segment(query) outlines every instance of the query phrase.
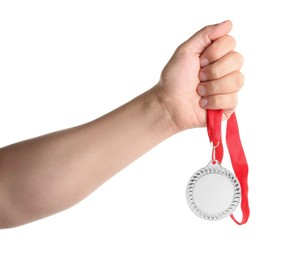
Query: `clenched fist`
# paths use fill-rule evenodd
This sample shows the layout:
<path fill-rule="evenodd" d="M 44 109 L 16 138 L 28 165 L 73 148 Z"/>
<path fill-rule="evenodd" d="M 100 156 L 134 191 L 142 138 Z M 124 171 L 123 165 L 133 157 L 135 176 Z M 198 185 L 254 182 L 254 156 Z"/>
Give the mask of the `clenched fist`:
<path fill-rule="evenodd" d="M 224 109 L 224 119 L 229 118 L 234 111 L 237 104 L 237 93 L 242 87 L 244 80 L 243 74 L 240 72 L 243 62 L 243 56 L 234 50 L 236 43 L 234 38 L 228 34 L 233 26 L 230 20 L 223 23 L 207 26 L 200 30 L 184 43 L 179 46 L 168 63 L 163 70 L 161 76 L 159 83 L 155 86 L 159 100 L 165 111 L 171 119 L 175 128 L 180 131 L 191 128 L 205 126 L 206 122 L 206 109 Z"/>

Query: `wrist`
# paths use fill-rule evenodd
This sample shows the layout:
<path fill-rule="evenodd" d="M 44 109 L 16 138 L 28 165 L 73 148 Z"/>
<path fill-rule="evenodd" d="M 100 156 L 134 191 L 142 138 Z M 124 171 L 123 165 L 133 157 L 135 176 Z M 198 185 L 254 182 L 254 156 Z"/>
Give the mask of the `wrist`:
<path fill-rule="evenodd" d="M 157 135 L 162 136 L 166 138 L 179 132 L 180 129 L 173 119 L 173 115 L 168 108 L 165 95 L 158 85 L 156 85 L 144 94 L 144 109 L 147 116 L 147 124 L 150 130 Z"/>

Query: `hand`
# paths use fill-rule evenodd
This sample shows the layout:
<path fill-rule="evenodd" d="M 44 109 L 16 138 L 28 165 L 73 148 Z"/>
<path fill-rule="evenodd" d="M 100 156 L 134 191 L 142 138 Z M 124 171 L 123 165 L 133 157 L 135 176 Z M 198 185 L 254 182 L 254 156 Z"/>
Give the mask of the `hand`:
<path fill-rule="evenodd" d="M 234 38 L 228 35 L 232 27 L 232 23 L 229 20 L 220 24 L 212 25 L 205 27 L 177 48 L 174 54 L 162 72 L 160 80 L 156 86 L 158 95 L 160 102 L 176 128 L 180 131 L 190 128 L 206 126 L 206 109 L 224 109 L 224 119 L 229 118 L 234 111 L 237 104 L 237 93 L 243 85 L 244 78 L 240 71 L 243 61 L 241 54 L 233 51 L 235 47 L 235 42 Z"/>

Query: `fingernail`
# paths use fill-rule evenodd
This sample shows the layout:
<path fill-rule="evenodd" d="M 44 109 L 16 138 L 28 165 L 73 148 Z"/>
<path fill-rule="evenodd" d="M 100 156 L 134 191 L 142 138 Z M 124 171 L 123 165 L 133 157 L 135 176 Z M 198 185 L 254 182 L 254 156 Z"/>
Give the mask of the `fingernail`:
<path fill-rule="evenodd" d="M 201 98 L 200 105 L 202 108 L 203 108 L 207 106 L 208 102 L 208 100 L 204 98 L 202 100 Z"/>
<path fill-rule="evenodd" d="M 205 96 L 206 92 L 206 90 L 205 86 L 201 85 L 199 85 L 198 88 L 198 92 L 200 96 Z"/>
<path fill-rule="evenodd" d="M 206 73 L 202 72 L 200 72 L 200 80 L 203 81 L 207 81 L 207 77 Z"/>
<path fill-rule="evenodd" d="M 205 66 L 209 65 L 209 60 L 207 58 L 203 58 L 202 60 L 201 58 L 200 65 L 201 67 L 205 67 Z"/>

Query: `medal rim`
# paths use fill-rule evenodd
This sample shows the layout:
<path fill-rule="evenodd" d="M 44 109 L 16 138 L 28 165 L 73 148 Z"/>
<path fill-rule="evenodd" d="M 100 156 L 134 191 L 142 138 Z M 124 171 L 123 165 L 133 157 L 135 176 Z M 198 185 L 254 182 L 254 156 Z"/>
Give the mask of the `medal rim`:
<path fill-rule="evenodd" d="M 241 190 L 239 181 L 233 173 L 227 169 L 221 166 L 220 162 L 216 161 L 210 161 L 207 166 L 200 169 L 193 174 L 190 179 L 187 185 L 186 192 L 186 197 L 188 205 L 192 212 L 202 219 L 211 220 L 220 220 L 231 215 L 240 203 L 241 195 Z M 198 207 L 194 200 L 193 193 L 196 182 L 203 177 L 209 174 L 218 174 L 223 176 L 227 178 L 231 183 L 233 187 L 234 191 L 233 198 L 231 204 L 224 210 L 217 213 L 210 213 L 203 210 Z"/>

